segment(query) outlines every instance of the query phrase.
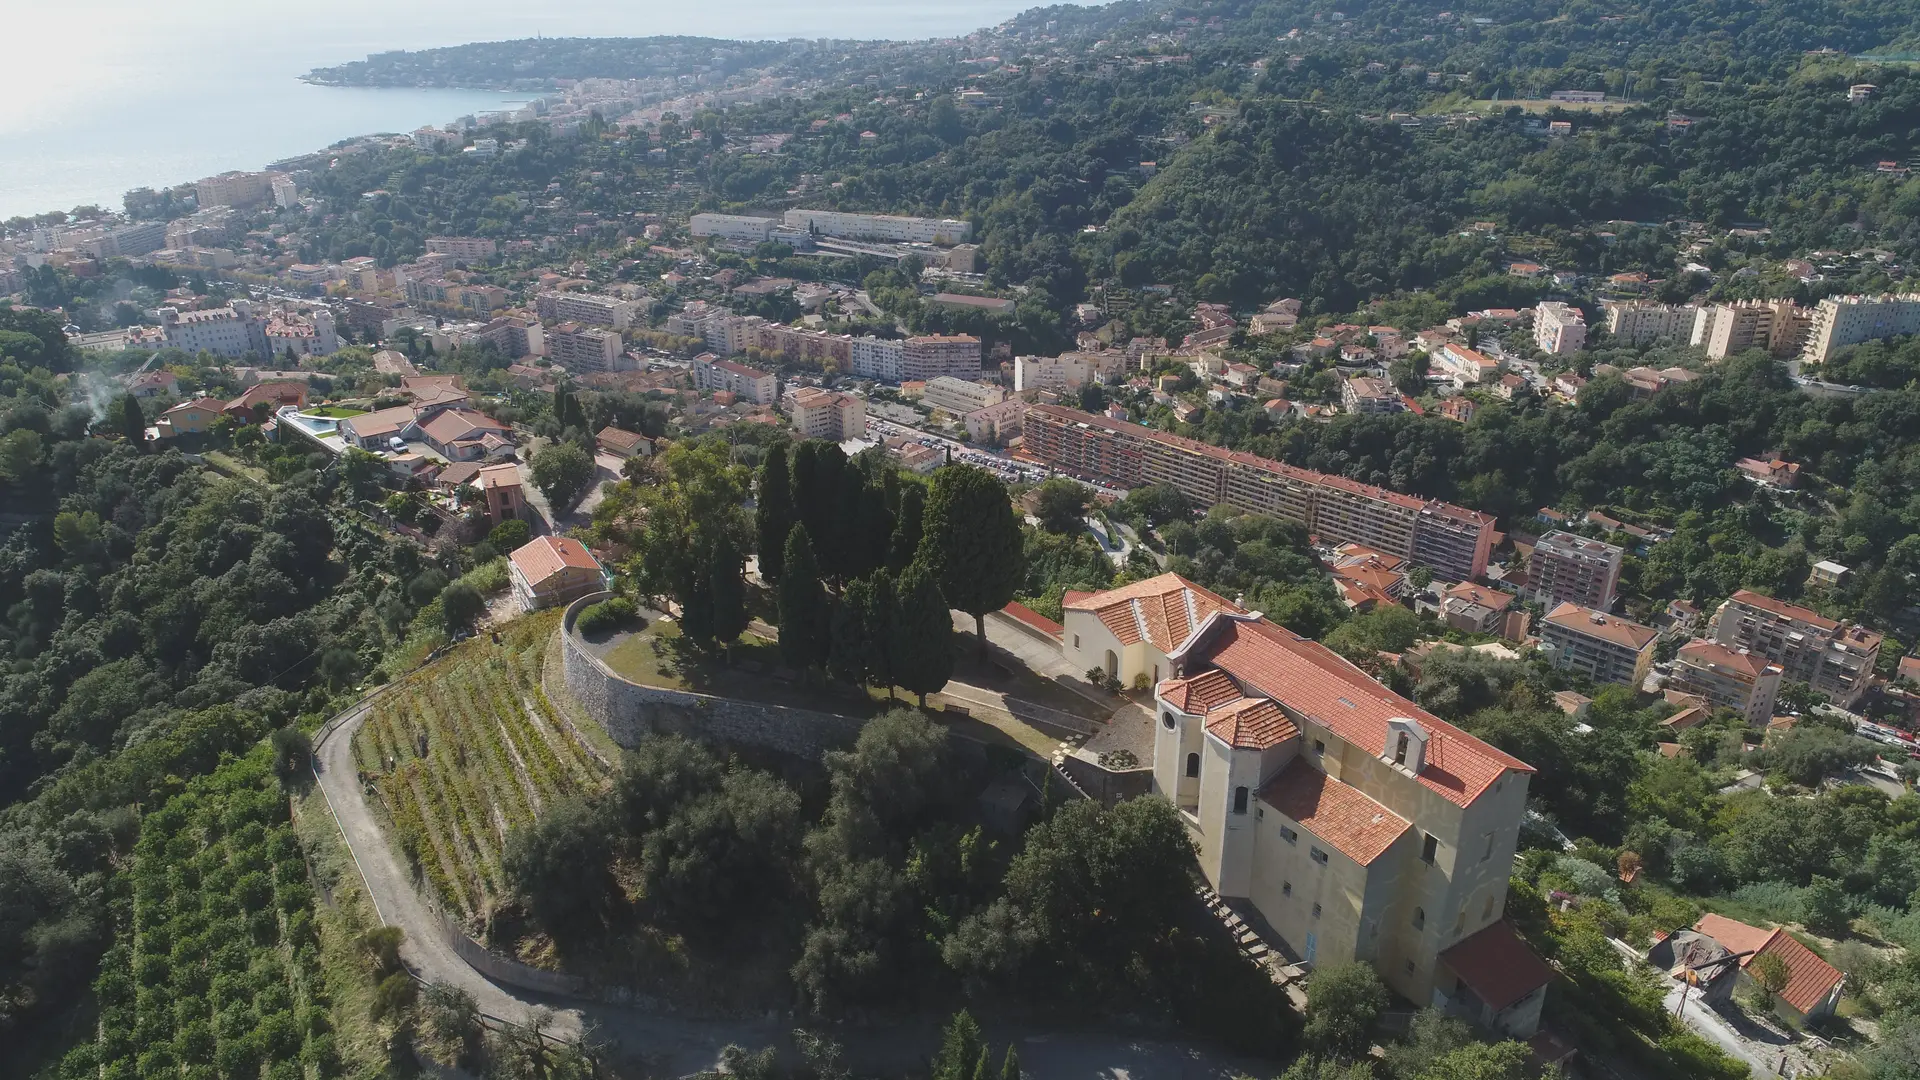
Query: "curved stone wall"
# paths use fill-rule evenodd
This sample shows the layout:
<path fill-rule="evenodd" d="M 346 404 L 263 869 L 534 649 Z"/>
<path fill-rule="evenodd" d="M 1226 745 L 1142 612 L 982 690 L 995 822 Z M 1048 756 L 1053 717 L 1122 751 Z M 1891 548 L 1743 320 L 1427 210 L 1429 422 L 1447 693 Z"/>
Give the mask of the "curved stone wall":
<path fill-rule="evenodd" d="M 761 746 L 812 759 L 828 749 L 847 747 L 856 740 L 864 721 L 855 717 L 641 685 L 615 673 L 585 646 L 574 626 L 582 609 L 613 594 L 602 592 L 580 598 L 568 606 L 563 617 L 565 685 L 574 698 L 622 747 L 632 747 L 647 733 L 677 733 L 706 742 Z"/>

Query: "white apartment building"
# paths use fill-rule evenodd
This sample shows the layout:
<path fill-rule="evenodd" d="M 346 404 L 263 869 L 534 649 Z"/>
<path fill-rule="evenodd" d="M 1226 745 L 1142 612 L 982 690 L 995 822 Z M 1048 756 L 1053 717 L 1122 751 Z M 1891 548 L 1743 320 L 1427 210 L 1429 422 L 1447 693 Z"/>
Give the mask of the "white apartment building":
<path fill-rule="evenodd" d="M 777 381 L 773 374 L 707 353 L 696 357 L 692 363 L 692 372 L 696 387 L 701 390 L 730 391 L 742 399 L 757 405 L 771 405 L 776 401 Z"/>
<path fill-rule="evenodd" d="M 462 261 L 482 261 L 493 257 L 498 250 L 495 241 L 485 238 L 448 236 L 428 237 L 425 242 L 425 251 L 430 254 L 448 254 Z"/>
<path fill-rule="evenodd" d="M 1822 300 L 1814 311 L 1803 358 L 1813 362 L 1823 362 L 1848 346 L 1898 335 L 1920 333 L 1920 294 L 1891 294 L 1874 297 L 1858 296 L 1828 297 Z"/>
<path fill-rule="evenodd" d="M 627 330 L 633 325 L 636 307 L 634 302 L 613 297 L 573 292 L 545 291 L 535 297 L 535 311 L 543 320 L 560 320 L 612 327 L 619 330 Z"/>
<path fill-rule="evenodd" d="M 1459 389 L 1478 386 L 1487 375 L 1497 373 L 1502 370 L 1501 362 L 1459 343 L 1449 342 L 1442 345 L 1438 352 L 1432 355 L 1430 367 L 1449 378 Z"/>
<path fill-rule="evenodd" d="M 768 241 L 781 222 L 777 218 L 706 213 L 693 215 L 689 221 L 690 232 L 695 237 L 708 237 L 725 240 L 742 241 L 757 243 Z"/>
<path fill-rule="evenodd" d="M 1076 352 L 1054 357 L 1017 356 L 1015 360 L 1015 390 L 1022 393 L 1037 390 L 1076 390 L 1092 381 L 1110 382 L 1123 372 L 1128 358 L 1126 354 L 1117 350 L 1103 350 L 1094 352 Z"/>
<path fill-rule="evenodd" d="M 895 385 L 903 380 L 901 374 L 905 348 L 905 341 L 866 337 L 855 337 L 850 343 L 849 370 L 853 375 Z"/>
<path fill-rule="evenodd" d="M 236 301 L 232 306 L 215 309 L 183 312 L 173 307 L 160 308 L 161 328 L 168 348 L 179 348 L 191 355 L 204 352 L 231 359 L 260 357 L 266 348 L 264 328 L 253 316 L 250 306 L 244 301 Z"/>
<path fill-rule="evenodd" d="M 87 252 L 97 258 L 132 257 L 162 250 L 166 245 L 167 223 L 163 221 L 127 223 L 74 233 L 63 245 Z"/>
<path fill-rule="evenodd" d="M 1062 648 L 1075 667 L 1101 667 L 1126 683 L 1139 673 L 1154 689 L 1156 719 L 1152 769 L 1154 791 L 1177 806 L 1197 847 L 1203 876 L 1221 895 L 1250 903 L 1295 954 L 1317 966 L 1365 962 L 1400 996 L 1522 1039 L 1536 1032 L 1552 971 L 1504 920 L 1504 903 L 1533 769 L 1401 698 L 1331 651 L 1193 584 L 1169 574 L 1069 602 L 1065 611 Z"/>
<path fill-rule="evenodd" d="M 566 321 L 546 331 L 544 336 L 549 360 L 571 372 L 611 372 L 628 369 L 631 365 L 626 361 L 622 336 L 616 332 Z"/>
<path fill-rule="evenodd" d="M 1689 340 L 1690 344 L 1704 349 L 1710 358 L 1719 359 L 1751 349 L 1763 349 L 1777 357 L 1790 357 L 1801 349 L 1810 324 L 1810 313 L 1790 300 L 1776 300 L 1710 305 L 1699 310 Z"/>
<path fill-rule="evenodd" d="M 941 409 L 958 416 L 973 412 L 1004 401 L 1007 395 L 1003 387 L 947 376 L 940 376 L 927 381 L 922 393 L 921 401 L 929 407 Z"/>
<path fill-rule="evenodd" d="M 234 171 L 196 181 L 195 188 L 198 205 L 203 209 L 218 206 L 250 207 L 268 203 L 272 197 L 272 178 L 279 174 Z"/>
<path fill-rule="evenodd" d="M 1618 344 L 1636 347 L 1648 346 L 1658 341 L 1688 342 L 1701 308 L 1696 304 L 1674 305 L 1645 302 L 1603 301 L 1608 335 Z"/>
<path fill-rule="evenodd" d="M 1548 608 L 1566 601 L 1603 612 L 1610 610 L 1615 600 L 1624 552 L 1621 547 L 1563 531 L 1556 531 L 1542 538 L 1533 549 L 1528 566 L 1528 597 Z"/>
<path fill-rule="evenodd" d="M 290 353 L 296 358 L 328 356 L 340 349 L 333 314 L 322 306 L 313 310 L 309 317 L 283 312 L 267 320 L 263 329 L 268 355 L 275 357 L 284 357 Z"/>
<path fill-rule="evenodd" d="M 1585 345 L 1586 325 L 1584 315 L 1579 309 L 1558 301 L 1545 301 L 1536 306 L 1534 320 L 1534 336 L 1536 345 L 1549 354 L 1562 355 L 1574 353 Z"/>
<path fill-rule="evenodd" d="M 950 246 L 965 243 L 971 239 L 971 223 L 959 220 L 851 213 L 821 210 L 790 209 L 784 212 L 784 223 L 787 228 L 843 238 L 928 243 Z"/>
<path fill-rule="evenodd" d="M 298 185 L 292 178 L 284 175 L 275 175 L 270 182 L 270 189 L 274 205 L 282 210 L 294 207 L 298 200 Z"/>
<path fill-rule="evenodd" d="M 978 378 L 981 371 L 981 343 L 978 337 L 964 335 L 927 335 L 910 338 L 905 341 L 901 356 L 901 381 L 927 381 L 946 375 L 968 380 Z"/>
<path fill-rule="evenodd" d="M 975 442 L 999 444 L 1022 433 L 1028 403 L 1017 397 L 1010 397 L 998 403 L 967 413 L 962 419 L 970 438 Z"/>
<path fill-rule="evenodd" d="M 794 428 L 804 437 L 826 439 L 838 442 L 861 437 L 865 434 L 865 401 L 854 395 L 808 387 L 798 390 L 792 397 L 790 406 Z"/>
<path fill-rule="evenodd" d="M 1346 413 L 1362 415 L 1381 415 L 1399 412 L 1405 408 L 1405 404 L 1397 390 L 1387 380 L 1363 376 L 1346 380 L 1342 385 L 1342 402 Z"/>
<path fill-rule="evenodd" d="M 1844 708 L 1851 708 L 1870 683 L 1885 636 L 1860 626 L 1831 620 L 1811 610 L 1748 590 L 1738 590 L 1716 610 L 1711 625 L 1713 639 L 1722 645 L 1755 654 L 1782 666 L 1786 680 L 1805 682 Z"/>

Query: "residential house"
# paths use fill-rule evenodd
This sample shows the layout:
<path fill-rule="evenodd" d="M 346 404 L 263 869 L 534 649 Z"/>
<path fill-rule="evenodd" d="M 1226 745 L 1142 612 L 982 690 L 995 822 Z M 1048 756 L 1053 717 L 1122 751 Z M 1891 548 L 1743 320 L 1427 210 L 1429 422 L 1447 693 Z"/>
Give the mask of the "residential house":
<path fill-rule="evenodd" d="M 1404 401 L 1398 391 L 1386 380 L 1361 376 L 1346 380 L 1342 385 L 1342 400 L 1345 411 L 1351 414 L 1370 415 L 1381 415 L 1395 413 L 1404 410 Z"/>
<path fill-rule="evenodd" d="M 338 426 L 338 432 L 347 444 L 369 451 L 380 451 L 388 449 L 392 438 L 411 439 L 420 437 L 416 413 L 410 406 L 398 406 L 343 419 Z"/>
<path fill-rule="evenodd" d="M 1733 464 L 1746 478 L 1762 485 L 1782 489 L 1791 489 L 1796 486 L 1801 469 L 1799 464 L 1776 458 L 1769 459 L 1741 458 Z"/>
<path fill-rule="evenodd" d="M 1761 955 L 1776 956 L 1788 970 L 1788 984 L 1776 996 L 1776 1007 L 1802 1023 L 1831 1016 L 1838 1005 L 1844 981 L 1843 974 L 1781 928 L 1762 929 L 1710 912 L 1693 925 L 1695 931 L 1712 939 L 1738 960 L 1741 976 L 1751 981 L 1751 963 Z"/>
<path fill-rule="evenodd" d="M 507 462 L 479 468 L 475 478 L 486 502 L 486 514 L 493 523 L 511 519 L 524 519 L 528 517 L 522 478 L 517 463 Z"/>
<path fill-rule="evenodd" d="M 1513 607 L 1516 598 L 1513 594 L 1465 581 L 1450 587 L 1441 594 L 1438 616 L 1448 627 L 1470 633 L 1497 635 L 1509 641 L 1521 641 L 1527 636 L 1528 618 L 1526 613 Z"/>
<path fill-rule="evenodd" d="M 176 406 L 163 412 L 156 420 L 155 426 L 158 437 L 164 439 L 186 434 L 201 434 L 209 430 L 213 423 L 223 417 L 226 404 L 219 399 L 203 397 Z"/>
<path fill-rule="evenodd" d="M 479 460 L 512 454 L 514 447 L 510 428 L 476 411 L 465 409 L 448 409 L 438 412 L 419 426 L 421 435 L 434 450 L 449 461 Z"/>
<path fill-rule="evenodd" d="M 1339 547 L 1329 561 L 1329 570 L 1346 606 L 1351 610 L 1366 611 L 1399 603 L 1406 594 L 1408 586 L 1404 559 L 1378 551 L 1357 543 L 1347 543 Z"/>
<path fill-rule="evenodd" d="M 512 552 L 509 558 L 510 577 L 515 595 L 523 609 L 530 611 L 567 603 L 582 596 L 607 590 L 609 576 L 598 561 L 581 542 L 569 537 L 548 535 L 539 537 Z"/>
<path fill-rule="evenodd" d="M 595 436 L 596 445 L 599 450 L 624 460 L 634 457 L 649 457 L 653 452 L 653 441 L 647 436 L 609 425 L 601 429 Z"/>
<path fill-rule="evenodd" d="M 127 385 L 127 392 L 139 400 L 177 392 L 179 379 L 173 373 L 163 370 L 157 370 L 140 373 L 131 378 Z"/>
<path fill-rule="evenodd" d="M 1435 407 L 1435 411 L 1444 418 L 1464 424 L 1470 422 L 1478 410 L 1478 405 L 1470 398 L 1463 395 L 1445 398 Z"/>
<path fill-rule="evenodd" d="M 284 406 L 304 407 L 308 404 L 309 384 L 303 380 L 288 379 L 263 381 L 249 387 L 238 397 L 224 407 L 226 414 L 243 423 L 252 421 L 258 410 L 265 409 L 263 415 L 271 415 Z"/>

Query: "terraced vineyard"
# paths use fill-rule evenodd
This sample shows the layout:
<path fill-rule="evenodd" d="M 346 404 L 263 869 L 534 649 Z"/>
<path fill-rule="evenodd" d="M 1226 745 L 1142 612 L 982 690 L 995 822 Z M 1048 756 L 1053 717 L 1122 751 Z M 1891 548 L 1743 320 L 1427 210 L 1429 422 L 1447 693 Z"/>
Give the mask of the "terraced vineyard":
<path fill-rule="evenodd" d="M 521 619 L 502 628 L 498 645 L 486 634 L 466 642 L 385 694 L 353 739 L 356 763 L 388 812 L 401 849 L 438 892 L 447 910 L 482 924 L 494 898 L 504 890 L 499 857 L 509 831 L 532 820 L 552 800 L 603 785 L 606 769 L 571 731 L 541 689 L 541 671 L 559 615 L 558 611 Z"/>

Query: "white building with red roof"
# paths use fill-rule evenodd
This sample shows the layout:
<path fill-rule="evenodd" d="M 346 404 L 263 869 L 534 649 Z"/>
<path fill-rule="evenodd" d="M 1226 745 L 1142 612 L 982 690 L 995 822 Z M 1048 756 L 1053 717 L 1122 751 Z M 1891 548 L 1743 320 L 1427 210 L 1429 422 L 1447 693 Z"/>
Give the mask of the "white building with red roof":
<path fill-rule="evenodd" d="M 1401 698 L 1338 655 L 1175 575 L 1169 574 L 1102 593 L 1068 596 L 1063 648 L 1069 660 L 1130 680 L 1138 672 L 1155 682 L 1154 789 L 1178 805 L 1193 832 L 1205 877 L 1222 896 L 1250 902 L 1296 956 L 1317 965 L 1365 961 L 1398 993 L 1421 1006 L 1439 1006 L 1492 1029 L 1526 1039 L 1537 1030 L 1550 972 L 1504 921 L 1504 901 L 1533 768 Z"/>
<path fill-rule="evenodd" d="M 569 537 L 548 535 L 539 537 L 512 552 L 509 558 L 510 577 L 515 593 L 523 608 L 530 611 L 570 602 L 580 597 L 605 590 L 608 586 L 608 574 L 581 541 Z"/>

